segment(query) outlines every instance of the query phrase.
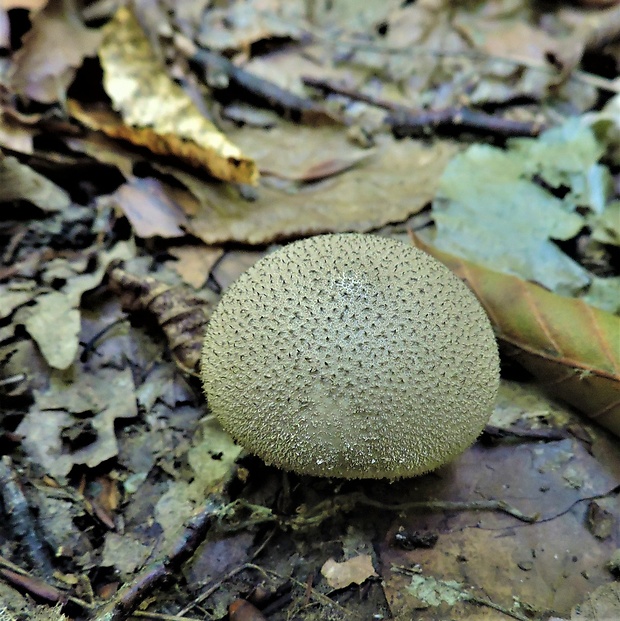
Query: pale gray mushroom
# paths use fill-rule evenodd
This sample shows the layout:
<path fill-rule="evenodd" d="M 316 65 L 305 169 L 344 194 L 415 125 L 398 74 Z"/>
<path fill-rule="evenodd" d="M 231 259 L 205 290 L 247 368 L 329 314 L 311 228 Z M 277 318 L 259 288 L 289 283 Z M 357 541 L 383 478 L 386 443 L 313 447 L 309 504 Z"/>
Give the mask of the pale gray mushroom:
<path fill-rule="evenodd" d="M 268 463 L 301 474 L 350 478 L 394 478 L 414 476 L 436 468 L 463 452 L 477 437 L 491 414 L 499 385 L 499 358 L 490 322 L 475 296 L 451 271 L 426 253 L 395 240 L 365 234 L 336 234 L 312 237 L 288 245 L 258 261 L 233 284 L 223 296 L 206 330 L 202 362 L 202 379 L 209 406 L 224 427 L 242 446 Z"/>

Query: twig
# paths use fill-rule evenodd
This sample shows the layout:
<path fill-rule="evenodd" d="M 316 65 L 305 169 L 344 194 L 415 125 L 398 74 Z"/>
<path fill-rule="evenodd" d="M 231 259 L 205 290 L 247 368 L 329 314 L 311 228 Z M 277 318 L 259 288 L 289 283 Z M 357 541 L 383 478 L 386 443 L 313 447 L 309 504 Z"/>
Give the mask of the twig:
<path fill-rule="evenodd" d="M 244 563 L 231 571 L 212 584 L 208 589 L 203 592 L 189 604 L 178 613 L 181 617 L 188 613 L 191 609 L 200 604 L 210 597 L 214 593 L 223 586 L 224 583 L 228 581 L 236 575 L 247 569 L 251 569 L 261 572 L 266 579 L 267 575 L 267 572 L 258 566 L 250 563 Z"/>
<path fill-rule="evenodd" d="M 144 572 L 122 588 L 111 601 L 94 611 L 88 618 L 92 621 L 122 621 L 128 618 L 136 607 L 158 586 L 165 580 L 174 576 L 180 569 L 181 565 L 191 557 L 204 539 L 213 522 L 215 517 L 221 510 L 224 504 L 222 497 L 213 495 L 206 503 L 202 510 L 187 524 L 181 536 L 174 545 L 169 554 L 153 564 Z"/>
<path fill-rule="evenodd" d="M 80 356 L 80 362 L 86 362 L 91 354 L 97 346 L 99 340 L 109 331 L 126 320 L 126 317 L 122 317 L 117 319 L 103 328 L 92 337 L 89 341 L 81 343 L 79 344 L 83 345 L 83 350 Z"/>
<path fill-rule="evenodd" d="M 244 563 L 231 571 L 214 583 L 197 598 L 179 612 L 178 615 L 182 618 L 194 607 L 206 600 L 226 582 L 236 575 L 248 569 L 254 570 L 260 573 L 266 578 L 270 575 L 279 579 L 285 579 L 276 572 L 268 569 L 263 568 L 253 563 Z M 340 612 L 343 617 L 350 616 L 351 613 L 327 596 L 311 588 L 309 593 L 316 601 L 325 606 L 335 607 Z M 302 589 L 307 590 L 307 585 L 299 581 L 292 577 L 285 578 Z"/>
<path fill-rule="evenodd" d="M 434 501 L 423 501 L 390 505 L 373 500 L 360 493 L 353 493 L 322 502 L 292 518 L 284 518 L 277 515 L 268 507 L 251 504 L 244 500 L 238 500 L 225 504 L 222 496 L 213 496 L 198 515 L 193 518 L 169 554 L 149 567 L 145 572 L 123 588 L 110 602 L 99 608 L 89 617 L 90 621 L 122 621 L 128 617 L 141 601 L 166 579 L 172 577 L 182 564 L 192 556 L 216 520 L 223 530 L 235 530 L 262 523 L 276 523 L 282 528 L 301 530 L 316 526 L 333 515 L 353 510 L 358 505 L 371 506 L 390 511 L 399 511 L 415 508 L 456 511 L 472 510 L 501 511 L 525 522 L 535 522 L 539 516 L 528 516 L 502 501 L 493 500 L 464 502 Z M 229 577 L 246 568 L 253 568 L 263 572 L 272 573 L 252 564 L 245 564 L 221 580 L 202 596 L 199 601 L 206 599 Z M 231 526 L 231 522 L 248 509 L 251 516 Z M 325 603 L 325 599 L 332 605 L 338 605 L 324 596 L 314 593 L 320 602 Z"/>
<path fill-rule="evenodd" d="M 404 503 L 390 504 L 368 498 L 363 493 L 355 492 L 320 502 L 309 508 L 305 508 L 296 516 L 289 518 L 278 516 L 270 508 L 260 505 L 253 505 L 242 499 L 234 501 L 222 509 L 218 517 L 223 530 L 237 530 L 261 524 L 275 522 L 282 528 L 289 528 L 293 530 L 305 530 L 316 527 L 329 518 L 340 513 L 347 513 L 359 506 L 369 506 L 388 511 L 397 512 L 413 509 L 419 509 L 447 511 L 495 511 L 505 513 L 523 522 L 532 523 L 538 521 L 539 515 L 527 515 L 502 500 L 446 501 L 437 500 L 415 501 Z M 240 522 L 231 523 L 237 514 L 250 510 L 250 516 Z"/>
<path fill-rule="evenodd" d="M 502 500 L 447 501 L 434 500 L 422 501 L 414 501 L 405 503 L 389 504 L 368 498 L 364 494 L 355 492 L 349 495 L 318 503 L 311 511 L 310 521 L 322 520 L 324 512 L 330 513 L 338 511 L 351 511 L 356 505 L 369 506 L 390 511 L 398 512 L 413 509 L 420 509 L 450 511 L 496 511 L 505 513 L 523 522 L 534 523 L 539 519 L 539 515 L 528 516 Z M 290 521 L 295 525 L 295 521 L 304 522 L 304 513 Z"/>
<path fill-rule="evenodd" d="M 525 440 L 530 440 L 548 442 L 559 441 L 570 437 L 569 433 L 562 429 L 520 429 L 516 427 L 499 427 L 491 425 L 486 425 L 483 431 L 483 442 L 486 436 L 490 441 L 495 441 L 504 439 L 517 438 Z"/>
<path fill-rule="evenodd" d="M 546 128 L 542 123 L 514 121 L 461 107 L 427 112 L 418 112 L 405 109 L 400 110 L 386 118 L 386 122 L 391 128 L 396 137 L 403 137 L 414 136 L 428 133 L 430 127 L 438 131 L 448 131 L 461 130 L 479 133 L 488 133 L 502 137 L 535 136 L 539 135 Z"/>
<path fill-rule="evenodd" d="M 171 615 L 146 611 L 134 611 L 132 614 L 133 617 L 138 617 L 148 619 L 152 619 L 156 621 L 200 621 L 197 619 L 193 619 L 189 617 L 178 615 Z"/>
<path fill-rule="evenodd" d="M 543 123 L 515 121 L 477 111 L 464 107 L 449 108 L 441 110 L 423 111 L 417 111 L 398 104 L 353 90 L 327 81 L 306 76 L 302 78 L 304 84 L 327 92 L 331 92 L 345 96 L 353 100 L 362 101 L 381 108 L 389 110 L 391 114 L 386 117 L 385 121 L 391 128 L 396 137 L 402 137 L 422 135 L 428 134 L 431 129 L 444 132 L 465 131 L 480 133 L 489 133 L 503 137 L 530 136 L 536 136 L 545 129 Z"/>
<path fill-rule="evenodd" d="M 35 596 L 53 603 L 64 604 L 71 602 L 85 610 L 92 609 L 92 604 L 80 598 L 78 598 L 47 583 L 33 577 L 29 572 L 0 556 L 0 574 L 8 581 Z"/>
<path fill-rule="evenodd" d="M 26 574 L 25 576 L 22 572 L 16 572 L 6 569 L 0 569 L 0 575 L 7 581 L 39 599 L 44 600 L 48 602 L 65 604 L 67 600 L 66 594 L 55 587 L 39 579 Z"/>
<path fill-rule="evenodd" d="M 325 93 L 332 93 L 344 96 L 356 101 L 361 101 L 380 108 L 390 110 L 397 110 L 400 106 L 394 102 L 387 100 L 352 89 L 346 87 L 335 83 L 331 81 L 309 76 L 301 76 L 303 84 L 322 91 Z"/>
<path fill-rule="evenodd" d="M 200 66 L 207 75 L 207 82 L 213 88 L 223 90 L 230 88 L 236 89 L 236 95 L 250 102 L 273 110 L 279 115 L 294 121 L 316 125 L 321 124 L 341 124 L 342 120 L 310 99 L 301 97 L 247 71 L 234 65 L 231 61 L 216 52 L 199 48 L 192 42 L 182 37 L 177 37 L 177 47 L 193 62 Z M 220 87 L 217 80 L 208 80 L 209 76 L 214 75 L 223 79 Z"/>
<path fill-rule="evenodd" d="M 0 387 L 4 387 L 12 384 L 16 384 L 21 382 L 26 379 L 26 375 L 22 373 L 18 374 L 10 377 L 4 378 L 0 380 Z"/>

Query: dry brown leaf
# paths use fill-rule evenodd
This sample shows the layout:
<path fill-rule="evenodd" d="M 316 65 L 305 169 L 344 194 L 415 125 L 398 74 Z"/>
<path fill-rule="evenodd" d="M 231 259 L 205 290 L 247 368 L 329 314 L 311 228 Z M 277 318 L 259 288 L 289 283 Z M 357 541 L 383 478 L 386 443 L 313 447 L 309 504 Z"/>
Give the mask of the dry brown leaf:
<path fill-rule="evenodd" d="M 214 177 L 227 181 L 254 184 L 258 178 L 258 172 L 253 160 L 247 158 L 209 121 L 205 118 L 184 91 L 169 78 L 133 14 L 125 7 L 119 9 L 112 21 L 104 27 L 104 38 L 98 54 L 104 71 L 104 87 L 121 117 L 109 113 L 96 116 L 73 101 L 70 110 L 78 119 L 91 128 L 100 130 L 112 137 L 124 139 L 162 155 L 170 155 L 181 159 L 195 167 L 205 168 Z"/>
<path fill-rule="evenodd" d="M 414 237 L 414 243 L 440 260 L 464 280 L 480 300 L 491 320 L 498 339 L 523 367 L 535 375 L 546 390 L 573 405 L 597 422 L 620 436 L 620 318 L 591 306 L 579 299 L 563 297 L 548 291 L 538 285 L 482 267 L 441 251 Z"/>
<path fill-rule="evenodd" d="M 203 287 L 213 267 L 222 256 L 224 252 L 223 249 L 198 245 L 186 245 L 177 247 L 169 248 L 168 252 L 178 259 L 170 265 L 172 266 L 186 283 L 198 290 Z"/>
<path fill-rule="evenodd" d="M 71 4 L 60 0 L 51 0 L 43 10 L 35 16 L 31 30 L 25 35 L 23 47 L 15 54 L 12 85 L 15 92 L 44 103 L 51 103 L 64 100 L 66 91 L 74 77 L 76 69 L 82 64 L 84 57 L 94 56 L 102 36 L 100 31 L 87 28 L 81 22 L 79 16 L 70 9 Z"/>
<path fill-rule="evenodd" d="M 326 156 L 323 160 L 312 163 L 305 168 L 288 172 L 281 172 L 277 170 L 272 171 L 263 169 L 261 172 L 266 175 L 270 175 L 281 178 L 296 181 L 306 182 L 306 183 L 328 178 L 349 170 L 359 164 L 370 158 L 375 153 L 371 150 L 366 152 L 358 153 L 350 153 L 340 157 L 332 157 Z"/>
<path fill-rule="evenodd" d="M 180 237 L 184 235 L 183 227 L 187 221 L 185 215 L 178 205 L 164 192 L 159 181 L 149 178 L 144 179 L 134 178 L 122 185 L 114 194 L 113 199 L 127 217 L 138 237 L 147 238 L 158 236 L 165 238 Z"/>
<path fill-rule="evenodd" d="M 225 184 L 206 183 L 198 177 L 168 169 L 199 201 L 201 208 L 188 223 L 188 230 L 209 245 L 233 241 L 254 244 L 266 244 L 280 239 L 304 236 L 315 233 L 355 231 L 363 232 L 394 222 L 402 221 L 421 210 L 433 198 L 439 178 L 456 149 L 451 143 L 438 141 L 431 147 L 420 141 L 397 141 L 388 136 L 380 138 L 378 151 L 368 160 L 347 171 L 317 183 L 296 185 L 290 183 L 284 187 L 273 180 L 264 180 L 255 199 L 250 200 Z M 356 152 L 343 135 L 332 128 L 309 128 L 286 126 L 270 132 L 245 130 L 239 138 L 254 146 L 258 153 L 256 159 L 260 166 L 291 176 L 308 169 L 327 155 L 346 159 L 346 153 Z"/>

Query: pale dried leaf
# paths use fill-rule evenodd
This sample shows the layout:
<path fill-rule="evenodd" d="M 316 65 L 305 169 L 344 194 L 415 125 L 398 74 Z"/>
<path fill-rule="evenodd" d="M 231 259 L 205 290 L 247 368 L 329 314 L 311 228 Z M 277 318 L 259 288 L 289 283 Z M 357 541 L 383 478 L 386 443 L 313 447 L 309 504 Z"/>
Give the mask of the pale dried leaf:
<path fill-rule="evenodd" d="M 62 210 L 70 205 L 70 198 L 66 192 L 48 179 L 22 163 L 13 157 L 0 158 L 0 203 L 18 200 L 27 200 L 46 212 L 53 212 Z"/>
<path fill-rule="evenodd" d="M 101 563 L 105 567 L 113 567 L 124 580 L 128 580 L 134 572 L 138 569 L 145 563 L 152 551 L 152 545 L 146 545 L 129 534 L 121 534 L 113 532 L 106 533 Z"/>
<path fill-rule="evenodd" d="M 336 589 L 341 589 L 353 584 L 362 584 L 367 578 L 378 576 L 374 569 L 370 555 L 360 555 L 342 562 L 336 562 L 332 557 L 326 561 L 321 569 L 321 573 L 326 579 L 330 587 Z"/>
<path fill-rule="evenodd" d="M 66 369 L 71 365 L 76 356 L 78 349 L 78 336 L 80 329 L 80 313 L 74 306 L 68 296 L 56 291 L 38 296 L 35 305 L 25 310 L 26 317 L 22 320 L 27 331 L 36 342 L 45 358 L 51 367 L 58 369 Z"/>
<path fill-rule="evenodd" d="M 402 221 L 424 208 L 434 196 L 439 178 L 445 166 L 457 149 L 449 142 L 436 142 L 432 147 L 416 141 L 397 141 L 384 136 L 376 154 L 369 160 L 343 173 L 317 183 L 292 186 L 263 181 L 255 200 L 249 200 L 227 185 L 208 184 L 198 177 L 169 169 L 200 202 L 201 208 L 188 224 L 188 230 L 208 244 L 217 244 L 229 241 L 259 244 L 316 233 L 354 231 L 365 232 L 389 223 Z M 263 166 L 294 176 L 296 170 L 304 170 L 304 155 L 308 165 L 315 163 L 320 152 L 334 154 L 336 139 L 327 132 L 299 127 L 273 133 L 267 142 L 264 132 L 263 147 L 257 160 Z M 252 143 L 258 145 L 260 136 L 251 137 Z M 340 152 L 345 153 L 345 147 L 339 146 Z M 355 151 L 349 144 L 346 149 Z"/>

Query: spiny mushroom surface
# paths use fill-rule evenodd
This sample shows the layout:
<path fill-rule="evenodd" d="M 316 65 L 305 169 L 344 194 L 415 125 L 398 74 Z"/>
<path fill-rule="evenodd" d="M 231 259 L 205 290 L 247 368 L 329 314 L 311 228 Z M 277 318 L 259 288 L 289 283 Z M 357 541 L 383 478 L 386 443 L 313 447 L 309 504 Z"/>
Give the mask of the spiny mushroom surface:
<path fill-rule="evenodd" d="M 202 382 L 211 409 L 223 426 L 241 445 L 268 463 L 303 474 L 352 478 L 396 478 L 421 474 L 451 460 L 474 441 L 489 418 L 498 389 L 499 363 L 494 335 L 485 312 L 469 289 L 442 264 L 418 249 L 387 238 L 361 234 L 320 235 L 292 243 L 260 260 L 239 278 L 223 296 L 207 328 L 202 359 Z"/>

